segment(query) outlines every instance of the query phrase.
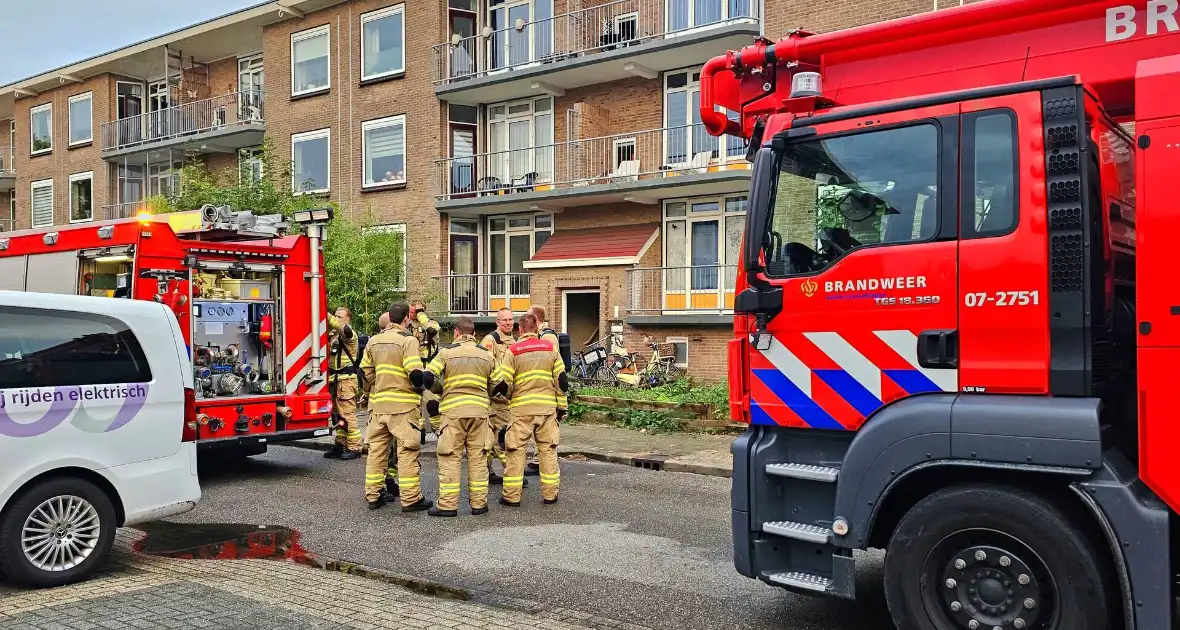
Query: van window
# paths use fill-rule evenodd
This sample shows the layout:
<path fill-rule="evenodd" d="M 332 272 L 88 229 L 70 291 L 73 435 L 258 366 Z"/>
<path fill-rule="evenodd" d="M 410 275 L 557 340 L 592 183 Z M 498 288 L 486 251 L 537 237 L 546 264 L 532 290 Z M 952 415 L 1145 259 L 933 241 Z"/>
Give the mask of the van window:
<path fill-rule="evenodd" d="M 151 371 L 141 346 L 132 331 L 121 320 L 101 315 L 53 310 L 0 306 L 0 388 L 72 386 L 151 382 Z"/>

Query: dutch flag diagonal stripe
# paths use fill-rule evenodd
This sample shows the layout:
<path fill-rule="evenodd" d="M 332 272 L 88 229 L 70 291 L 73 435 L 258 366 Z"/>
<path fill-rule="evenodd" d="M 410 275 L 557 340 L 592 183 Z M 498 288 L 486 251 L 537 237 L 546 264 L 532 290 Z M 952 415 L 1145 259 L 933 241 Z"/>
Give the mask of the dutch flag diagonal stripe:
<path fill-rule="evenodd" d="M 920 367 L 917 357 L 917 335 L 908 330 L 893 330 L 889 331 L 873 331 L 875 335 L 909 363 L 916 370 L 931 381 L 941 390 L 947 392 L 954 392 L 958 390 L 958 370 L 950 369 L 945 370 L 929 369 Z"/>
<path fill-rule="evenodd" d="M 843 338 L 839 333 L 831 332 L 810 332 L 803 335 L 814 344 L 846 372 L 850 376 L 876 398 L 878 405 L 881 398 L 881 370 Z"/>
<path fill-rule="evenodd" d="M 806 396 L 810 399 L 812 390 L 810 368 L 791 352 L 776 338 L 772 337 L 769 349 L 760 351 L 763 356 L 777 369 L 781 372 Z"/>

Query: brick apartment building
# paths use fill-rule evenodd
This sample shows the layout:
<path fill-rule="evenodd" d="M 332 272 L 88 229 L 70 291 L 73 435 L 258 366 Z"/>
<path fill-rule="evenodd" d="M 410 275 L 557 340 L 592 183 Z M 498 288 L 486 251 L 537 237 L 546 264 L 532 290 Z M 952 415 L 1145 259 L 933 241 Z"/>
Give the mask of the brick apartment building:
<path fill-rule="evenodd" d="M 411 295 L 429 296 L 449 315 L 472 314 L 488 325 L 496 308 L 547 305 L 553 326 L 569 332 L 576 348 L 621 327 L 632 350 L 641 351 L 643 334 L 674 347 L 678 361 L 699 379 L 724 379 L 724 342 L 731 334 L 732 291 L 749 175 L 741 140 L 710 137 L 698 122 L 698 69 L 711 57 L 763 34 L 774 39 L 795 28 L 821 32 L 937 9 L 939 0 L 846 0 L 830 3 L 778 0 L 283 0 L 260 5 L 0 87 L 0 185 L 3 231 L 131 216 L 146 197 L 177 187 L 176 166 L 197 158 L 216 171 L 238 164 L 247 173 L 258 170 L 254 151 L 269 136 L 282 160 L 291 160 L 295 189 L 335 200 L 356 218 L 370 211 L 385 228 L 406 233 L 406 284 Z"/>

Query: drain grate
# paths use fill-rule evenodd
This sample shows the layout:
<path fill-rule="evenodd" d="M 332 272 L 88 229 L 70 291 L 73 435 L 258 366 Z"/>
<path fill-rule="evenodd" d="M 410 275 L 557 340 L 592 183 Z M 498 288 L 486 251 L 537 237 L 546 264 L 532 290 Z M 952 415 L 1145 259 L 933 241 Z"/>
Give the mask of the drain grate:
<path fill-rule="evenodd" d="M 632 457 L 632 466 L 647 470 L 663 471 L 664 461 L 669 458 L 665 455 L 651 454 L 650 455 L 636 456 Z"/>

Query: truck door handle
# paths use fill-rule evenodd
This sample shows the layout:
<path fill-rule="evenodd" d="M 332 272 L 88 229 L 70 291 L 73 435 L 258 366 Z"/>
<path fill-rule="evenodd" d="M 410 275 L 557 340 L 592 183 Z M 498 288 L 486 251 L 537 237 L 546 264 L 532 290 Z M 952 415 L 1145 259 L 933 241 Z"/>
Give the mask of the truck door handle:
<path fill-rule="evenodd" d="M 957 330 L 951 329 L 922 331 L 919 335 L 917 353 L 919 365 L 924 368 L 935 369 L 958 369 L 958 341 Z"/>

